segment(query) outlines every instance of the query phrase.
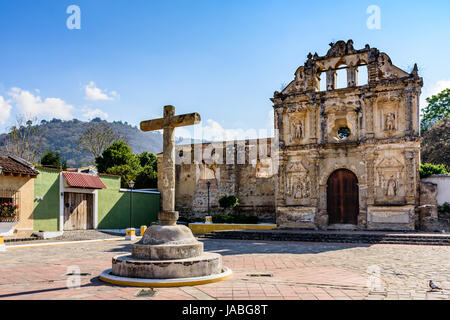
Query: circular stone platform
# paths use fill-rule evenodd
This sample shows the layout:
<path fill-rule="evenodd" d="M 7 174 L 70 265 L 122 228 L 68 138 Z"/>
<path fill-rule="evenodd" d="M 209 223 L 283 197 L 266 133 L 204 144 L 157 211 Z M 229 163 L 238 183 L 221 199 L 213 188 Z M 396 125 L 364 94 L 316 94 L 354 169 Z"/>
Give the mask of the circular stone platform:
<path fill-rule="evenodd" d="M 222 258 L 220 254 L 206 252 L 198 256 L 184 259 L 168 260 L 149 260 L 133 258 L 130 254 L 115 256 L 112 260 L 112 274 L 117 276 L 135 278 L 161 279 L 184 278 L 188 275 L 190 277 L 200 277 L 222 273 Z"/>
<path fill-rule="evenodd" d="M 200 242 L 188 244 L 171 244 L 153 245 L 151 246 L 143 244 L 139 242 L 131 245 L 132 257 L 137 259 L 158 260 L 185 259 L 193 257 L 200 256 L 203 252 L 203 243 Z"/>
<path fill-rule="evenodd" d="M 108 269 L 103 272 L 99 277 L 102 281 L 113 284 L 118 285 L 126 286 L 147 287 L 155 288 L 156 287 L 169 287 L 190 286 L 201 285 L 226 280 L 232 276 L 232 272 L 228 267 L 223 267 L 220 273 L 207 276 L 199 277 L 184 278 L 166 279 L 151 279 L 135 278 L 116 276 L 111 273 L 113 269 Z"/>

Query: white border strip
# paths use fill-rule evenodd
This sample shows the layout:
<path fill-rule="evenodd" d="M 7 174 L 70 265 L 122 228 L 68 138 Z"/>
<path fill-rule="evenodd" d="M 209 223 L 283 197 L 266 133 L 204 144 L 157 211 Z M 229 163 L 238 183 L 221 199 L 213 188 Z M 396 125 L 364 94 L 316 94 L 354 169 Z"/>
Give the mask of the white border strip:
<path fill-rule="evenodd" d="M 120 188 L 119 191 L 122 192 L 128 192 L 132 191 L 133 193 L 137 193 L 154 194 L 160 194 L 160 192 L 156 190 L 154 191 L 149 190 L 145 190 L 133 189 L 134 190 L 124 188 Z"/>
<path fill-rule="evenodd" d="M 148 284 L 146 283 L 155 284 L 167 284 L 188 283 L 202 281 L 208 281 L 230 276 L 233 273 L 232 270 L 227 267 L 223 267 L 223 271 L 221 273 L 208 276 L 198 277 L 181 278 L 161 279 L 153 279 L 137 278 L 133 278 L 117 276 L 111 274 L 112 269 L 108 269 L 104 271 L 100 274 L 100 277 L 114 281 L 118 281 L 122 282 Z"/>
<path fill-rule="evenodd" d="M 20 248 L 35 247 L 44 246 L 61 245 L 76 244 L 87 243 L 91 243 L 109 241 L 125 240 L 125 237 L 120 237 L 116 238 L 112 238 L 100 239 L 89 240 L 69 241 L 52 242 L 48 243 L 36 243 L 32 244 L 14 245 L 10 245 L 6 246 L 7 249 L 12 248 Z"/>

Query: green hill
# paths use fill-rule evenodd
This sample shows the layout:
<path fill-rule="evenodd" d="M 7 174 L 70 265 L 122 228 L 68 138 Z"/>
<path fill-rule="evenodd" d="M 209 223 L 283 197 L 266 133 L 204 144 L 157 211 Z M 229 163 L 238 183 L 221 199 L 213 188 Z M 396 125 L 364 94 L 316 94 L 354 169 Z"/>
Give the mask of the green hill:
<path fill-rule="evenodd" d="M 43 141 L 41 149 L 43 155 L 46 151 L 59 151 L 63 160 L 67 160 L 68 167 L 78 167 L 93 163 L 94 159 L 89 153 L 80 150 L 78 143 L 81 134 L 85 129 L 88 122 L 81 121 L 76 119 L 65 121 L 58 119 L 54 119 L 50 121 L 42 120 L 37 127 L 43 131 Z M 131 147 L 134 153 L 140 153 L 144 151 L 148 151 L 156 154 L 162 151 L 162 134 L 159 132 L 142 132 L 137 127 L 121 121 L 116 121 L 112 122 L 108 122 L 111 126 L 123 136 L 127 137 L 128 143 Z M 7 134 L 2 134 L 0 137 L 0 143 L 1 145 Z M 107 122 L 107 121 L 96 118 L 90 122 Z"/>

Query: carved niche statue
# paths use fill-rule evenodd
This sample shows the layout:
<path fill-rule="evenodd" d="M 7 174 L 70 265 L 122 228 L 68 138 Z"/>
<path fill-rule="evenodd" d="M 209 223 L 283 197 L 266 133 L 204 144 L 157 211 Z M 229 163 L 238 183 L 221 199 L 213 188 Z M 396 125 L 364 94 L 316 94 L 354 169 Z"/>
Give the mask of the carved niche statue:
<path fill-rule="evenodd" d="M 304 168 L 300 161 L 294 161 L 289 164 L 287 168 L 286 191 L 289 196 L 297 200 L 310 198 L 311 181 L 308 175 L 308 171 Z"/>
<path fill-rule="evenodd" d="M 386 195 L 389 196 L 396 196 L 397 184 L 395 180 L 393 174 L 389 179 L 387 183 L 386 191 Z"/>
<path fill-rule="evenodd" d="M 395 114 L 391 112 L 385 116 L 385 130 L 388 131 L 392 131 L 396 129 L 395 126 Z"/>
<path fill-rule="evenodd" d="M 303 137 L 303 126 L 301 122 L 301 121 L 297 122 L 293 122 L 291 125 L 291 135 L 292 139 L 302 139 Z"/>
<path fill-rule="evenodd" d="M 295 199 L 309 198 L 310 182 L 309 177 L 293 176 L 291 176 L 289 182 L 288 194 L 292 196 Z"/>

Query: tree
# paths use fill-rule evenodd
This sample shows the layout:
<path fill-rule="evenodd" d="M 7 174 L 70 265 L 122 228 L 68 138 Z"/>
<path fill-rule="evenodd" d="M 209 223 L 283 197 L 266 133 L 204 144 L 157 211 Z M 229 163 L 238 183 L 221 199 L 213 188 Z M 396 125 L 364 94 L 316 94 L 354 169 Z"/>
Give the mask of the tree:
<path fill-rule="evenodd" d="M 157 168 L 157 156 L 154 154 L 150 152 L 146 152 L 146 151 L 138 155 L 139 161 L 141 166 L 144 167 L 148 166 L 152 167 L 156 172 Z"/>
<path fill-rule="evenodd" d="M 115 142 L 121 140 L 125 141 L 128 139 L 123 136 L 117 131 L 112 128 L 108 123 L 100 120 L 95 119 L 90 122 L 85 131 L 82 132 L 78 143 L 80 148 L 85 151 L 89 152 L 93 157 L 95 159 L 101 155 L 104 150 L 110 146 Z"/>
<path fill-rule="evenodd" d="M 146 188 L 157 188 L 157 172 L 151 165 L 147 165 L 139 170 L 136 175 L 135 182 L 136 182 L 135 187 L 135 188 L 139 189 Z"/>
<path fill-rule="evenodd" d="M 49 167 L 56 168 L 60 169 L 62 167 L 60 153 L 57 151 L 47 151 L 43 157 L 41 159 L 41 165 Z"/>
<path fill-rule="evenodd" d="M 9 132 L 3 140 L 3 143 L 0 147 L 2 153 L 19 157 L 30 162 L 36 162 L 37 159 L 41 152 L 41 146 L 44 133 L 42 129 L 37 123 L 37 118 L 26 118 L 23 114 L 16 117 L 16 124 L 10 128 Z"/>
<path fill-rule="evenodd" d="M 424 178 L 428 177 L 432 175 L 447 174 L 448 172 L 446 166 L 441 164 L 442 165 L 438 165 L 427 163 L 423 163 L 425 164 L 421 164 L 419 169 L 420 177 Z"/>
<path fill-rule="evenodd" d="M 101 156 L 96 157 L 95 161 L 99 172 L 106 173 L 108 169 L 117 166 L 126 165 L 130 165 L 133 169 L 137 169 L 139 165 L 139 162 L 135 155 L 132 152 L 131 148 L 127 145 L 125 141 L 121 140 L 113 143 L 107 148 L 102 152 Z"/>
<path fill-rule="evenodd" d="M 445 119 L 435 124 L 424 132 L 421 146 L 421 158 L 424 163 L 443 164 L 450 168 L 450 118 Z"/>
<path fill-rule="evenodd" d="M 121 187 L 124 188 L 128 188 L 128 182 L 131 180 L 136 180 L 136 170 L 129 165 L 127 164 L 122 164 L 124 165 L 120 165 L 109 168 L 106 171 L 106 173 L 111 174 L 117 175 L 121 177 Z"/>
<path fill-rule="evenodd" d="M 96 164 L 99 172 L 119 175 L 121 178 L 121 186 L 127 189 L 129 180 L 135 180 L 135 188 L 155 188 L 157 185 L 157 158 L 153 153 L 145 152 L 137 155 L 133 154 L 131 148 L 123 141 L 114 142 L 114 143 L 103 151 L 102 155 L 96 158 Z"/>
<path fill-rule="evenodd" d="M 421 130 L 424 134 L 430 127 L 446 118 L 450 117 L 450 88 L 447 88 L 440 93 L 427 98 L 428 105 L 424 108 L 422 116 L 421 125 Z"/>

